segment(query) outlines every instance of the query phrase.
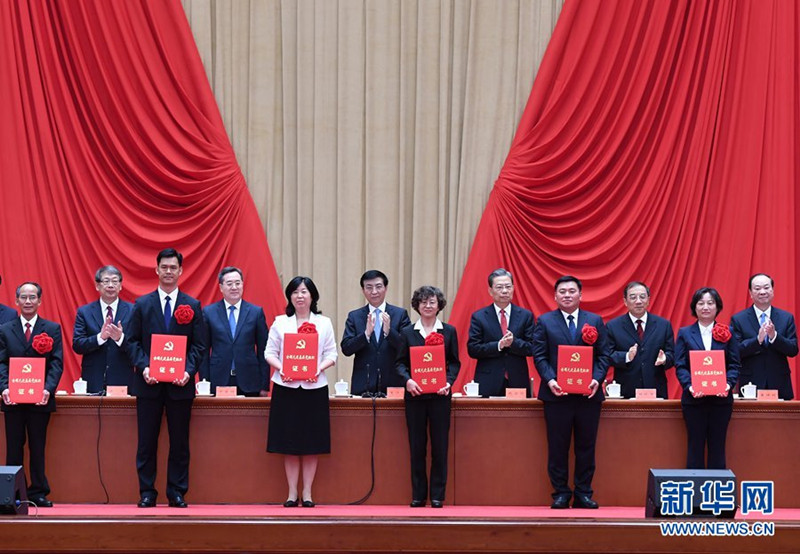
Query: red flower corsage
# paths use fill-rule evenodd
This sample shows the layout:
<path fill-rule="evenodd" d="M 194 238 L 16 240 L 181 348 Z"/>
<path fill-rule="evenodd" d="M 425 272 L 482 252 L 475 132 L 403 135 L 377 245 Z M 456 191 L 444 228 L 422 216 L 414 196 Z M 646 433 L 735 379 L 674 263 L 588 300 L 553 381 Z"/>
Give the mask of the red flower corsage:
<path fill-rule="evenodd" d="M 425 341 L 425 346 L 444 345 L 444 338 L 442 334 L 437 332 L 432 332 L 426 336 Z"/>
<path fill-rule="evenodd" d="M 724 324 L 716 323 L 715 324 L 712 330 L 712 338 L 716 341 L 722 343 L 726 343 L 730 340 L 732 336 L 728 326 Z"/>
<path fill-rule="evenodd" d="M 46 354 L 52 350 L 54 341 L 50 336 L 43 332 L 37 335 L 33 338 L 32 345 L 34 349 L 40 354 Z"/>
<path fill-rule="evenodd" d="M 598 336 L 598 332 L 596 327 L 586 324 L 585 323 L 581 330 L 582 336 L 582 341 L 588 345 L 593 345 L 597 340 Z"/>
<path fill-rule="evenodd" d="M 174 313 L 174 317 L 177 323 L 181 325 L 187 324 L 191 322 L 194 316 L 194 310 L 188 305 L 183 304 L 177 307 Z"/>
<path fill-rule="evenodd" d="M 310 322 L 306 322 L 301 324 L 297 332 L 300 334 L 317 334 L 316 326 Z"/>

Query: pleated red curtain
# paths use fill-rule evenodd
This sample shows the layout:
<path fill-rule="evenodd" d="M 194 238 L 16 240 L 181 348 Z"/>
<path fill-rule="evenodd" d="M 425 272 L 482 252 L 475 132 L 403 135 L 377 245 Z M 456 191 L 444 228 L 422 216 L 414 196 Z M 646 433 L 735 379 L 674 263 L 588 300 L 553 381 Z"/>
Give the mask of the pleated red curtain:
<path fill-rule="evenodd" d="M 0 4 L 0 244 L 0 300 L 13 305 L 14 287 L 24 280 L 37 280 L 44 288 L 41 316 L 60 322 L 64 329 L 65 369 L 62 388 L 69 388 L 79 372 L 78 359 L 69 349 L 76 307 L 97 298 L 92 276 L 99 265 L 114 264 L 124 273 L 122 297 L 129 300 L 156 288 L 155 255 L 162 248 L 173 245 L 185 255 L 181 288 L 206 304 L 220 298 L 215 275 L 223 265 L 239 265 L 245 272 L 245 296 L 273 315 L 282 311 L 285 301 L 262 226 L 230 143 L 179 0 L 48 0 L 2 0 Z"/>
<path fill-rule="evenodd" d="M 606 0 L 602 2 L 566 0 L 507 159 L 490 196 L 471 251 L 450 318 L 462 338 L 460 385 L 472 378 L 475 363 L 468 358 L 465 345 L 471 312 L 490 303 L 485 277 L 500 265 L 515 273 L 515 301 L 539 314 L 554 309 L 553 281 L 562 274 L 576 274 L 584 283 L 582 307 L 609 319 L 624 312 L 621 290 L 629 280 L 643 280 L 652 287 L 651 310 L 670 319 L 676 329 L 693 321 L 688 311 L 691 292 L 703 285 L 717 287 L 724 301 L 723 321 L 750 304 L 746 283 L 753 272 L 768 272 L 776 281 L 775 305 L 794 311 L 796 304 L 799 149 L 798 88 L 800 81 L 798 3 L 779 0 Z M 673 378 L 672 393 L 677 396 L 677 385 Z"/>

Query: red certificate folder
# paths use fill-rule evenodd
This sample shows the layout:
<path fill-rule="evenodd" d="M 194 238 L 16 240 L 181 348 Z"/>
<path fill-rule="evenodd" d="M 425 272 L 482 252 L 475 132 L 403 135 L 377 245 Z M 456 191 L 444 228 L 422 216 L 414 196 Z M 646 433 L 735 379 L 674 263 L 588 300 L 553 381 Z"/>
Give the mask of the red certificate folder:
<path fill-rule="evenodd" d="M 446 371 L 445 349 L 443 344 L 438 345 L 422 346 L 416 346 L 410 347 L 411 378 L 417 383 L 422 390 L 422 393 L 436 393 L 447 384 Z"/>
<path fill-rule="evenodd" d="M 187 337 L 183 335 L 165 335 L 153 334 L 151 338 L 150 363 L 150 376 L 161 382 L 172 382 L 183 377 L 185 371 L 186 363 Z"/>
<path fill-rule="evenodd" d="M 593 354 L 593 346 L 558 345 L 557 372 L 557 383 L 564 392 L 576 394 L 590 394 L 589 386 L 592 380 Z"/>
<path fill-rule="evenodd" d="M 44 390 L 45 372 L 45 358 L 31 358 L 11 357 L 9 360 L 9 380 L 8 384 L 10 400 L 15 403 L 30 404 L 34 404 L 41 402 Z"/>
<path fill-rule="evenodd" d="M 690 351 L 691 386 L 695 392 L 701 392 L 707 395 L 713 395 L 725 393 L 727 383 L 725 359 L 725 350 L 712 350 L 706 351 Z"/>
<path fill-rule="evenodd" d="M 296 381 L 306 381 L 315 378 L 318 365 L 318 339 L 319 335 L 316 333 L 286 333 L 284 336 L 283 356 L 282 365 L 284 377 Z"/>

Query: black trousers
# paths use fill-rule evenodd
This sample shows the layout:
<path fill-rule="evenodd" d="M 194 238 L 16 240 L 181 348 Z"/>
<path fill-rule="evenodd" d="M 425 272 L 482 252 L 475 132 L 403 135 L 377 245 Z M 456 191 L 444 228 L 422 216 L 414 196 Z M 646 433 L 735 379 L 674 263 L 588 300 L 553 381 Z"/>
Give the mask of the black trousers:
<path fill-rule="evenodd" d="M 450 395 L 427 394 L 415 397 L 406 394 L 405 410 L 409 439 L 411 468 L 412 500 L 428 500 L 428 482 L 426 466 L 428 432 L 430 431 L 431 449 L 430 500 L 444 500 L 446 487 L 451 404 Z"/>
<path fill-rule="evenodd" d="M 166 412 L 167 426 L 169 437 L 169 451 L 167 473 L 167 497 L 173 499 L 176 494 L 185 495 L 188 490 L 189 470 L 189 427 L 193 398 L 177 400 L 168 398 L 166 389 L 162 395 L 155 399 L 137 397 L 138 445 L 136 459 L 140 494 L 158 495 L 155 486 L 157 468 L 157 448 L 163 413 Z"/>
<path fill-rule="evenodd" d="M 24 458 L 24 446 L 27 438 L 29 446 L 29 468 L 30 484 L 27 488 L 27 494 L 29 498 L 45 496 L 51 492 L 49 484 L 45 474 L 45 449 L 47 428 L 51 413 L 23 409 L 5 412 L 6 456 L 6 465 L 22 466 Z"/>
<path fill-rule="evenodd" d="M 687 430 L 688 441 L 687 456 L 687 469 L 726 469 L 726 458 L 725 449 L 727 430 L 731 418 L 733 407 L 732 402 L 723 403 L 707 402 L 682 404 L 683 414 Z M 708 455 L 707 466 L 705 459 L 706 445 L 708 449 Z"/>
<path fill-rule="evenodd" d="M 591 485 L 595 469 L 595 447 L 602 403 L 577 395 L 569 395 L 566 399 L 544 402 L 544 412 L 547 431 L 548 451 L 548 473 L 553 491 L 552 495 L 554 498 L 573 495 L 568 483 L 569 472 L 568 467 L 570 445 L 574 434 L 575 465 L 574 470 L 574 493 L 590 496 L 594 494 Z"/>

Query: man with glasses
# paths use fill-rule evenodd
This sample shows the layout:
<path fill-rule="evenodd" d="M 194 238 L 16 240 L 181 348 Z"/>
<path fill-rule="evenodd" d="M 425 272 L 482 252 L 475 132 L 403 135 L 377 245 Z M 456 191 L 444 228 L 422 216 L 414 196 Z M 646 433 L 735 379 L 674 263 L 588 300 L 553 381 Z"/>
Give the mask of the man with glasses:
<path fill-rule="evenodd" d="M 128 356 L 125 329 L 129 326 L 134 305 L 119 298 L 119 294 L 122 289 L 122 273 L 113 265 L 106 265 L 97 270 L 95 277 L 95 287 L 99 294 L 99 299 L 78 308 L 75 320 L 72 347 L 75 353 L 82 355 L 81 368 L 81 376 L 87 383 L 87 392 L 92 393 L 99 393 L 104 391 L 107 385 L 118 386 L 129 386 L 133 373 L 131 363 Z"/>
<path fill-rule="evenodd" d="M 474 380 L 479 383 L 479 392 L 483 397 L 496 396 L 504 396 L 507 388 L 524 388 L 529 398 L 531 393 L 528 359 L 530 355 L 534 329 L 534 316 L 532 312 L 512 303 L 514 289 L 512 273 L 500 267 L 488 276 L 488 291 L 493 300 L 492 304 L 473 313 L 471 319 L 467 344 L 469 356 L 477 360 Z"/>
<path fill-rule="evenodd" d="M 369 304 L 348 314 L 341 344 L 342 353 L 346 356 L 355 355 L 351 383 L 351 392 L 355 395 L 366 393 L 385 393 L 388 386 L 403 386 L 394 370 L 397 349 L 401 341 L 400 330 L 405 327 L 411 325 L 407 310 L 387 303 L 385 299 L 388 285 L 388 278 L 383 272 L 376 270 L 368 270 L 361 276 L 360 283 L 363 295 Z"/>
<path fill-rule="evenodd" d="M 674 331 L 669 321 L 649 312 L 650 290 L 646 284 L 634 280 L 626 286 L 623 292 L 623 300 L 628 312 L 609 321 L 607 325 L 608 337 L 612 352 L 611 358 L 614 369 L 614 378 L 621 386 L 621 395 L 625 398 L 635 397 L 637 388 L 656 389 L 657 397 L 667 399 L 668 395 L 666 371 L 674 366 Z"/>

